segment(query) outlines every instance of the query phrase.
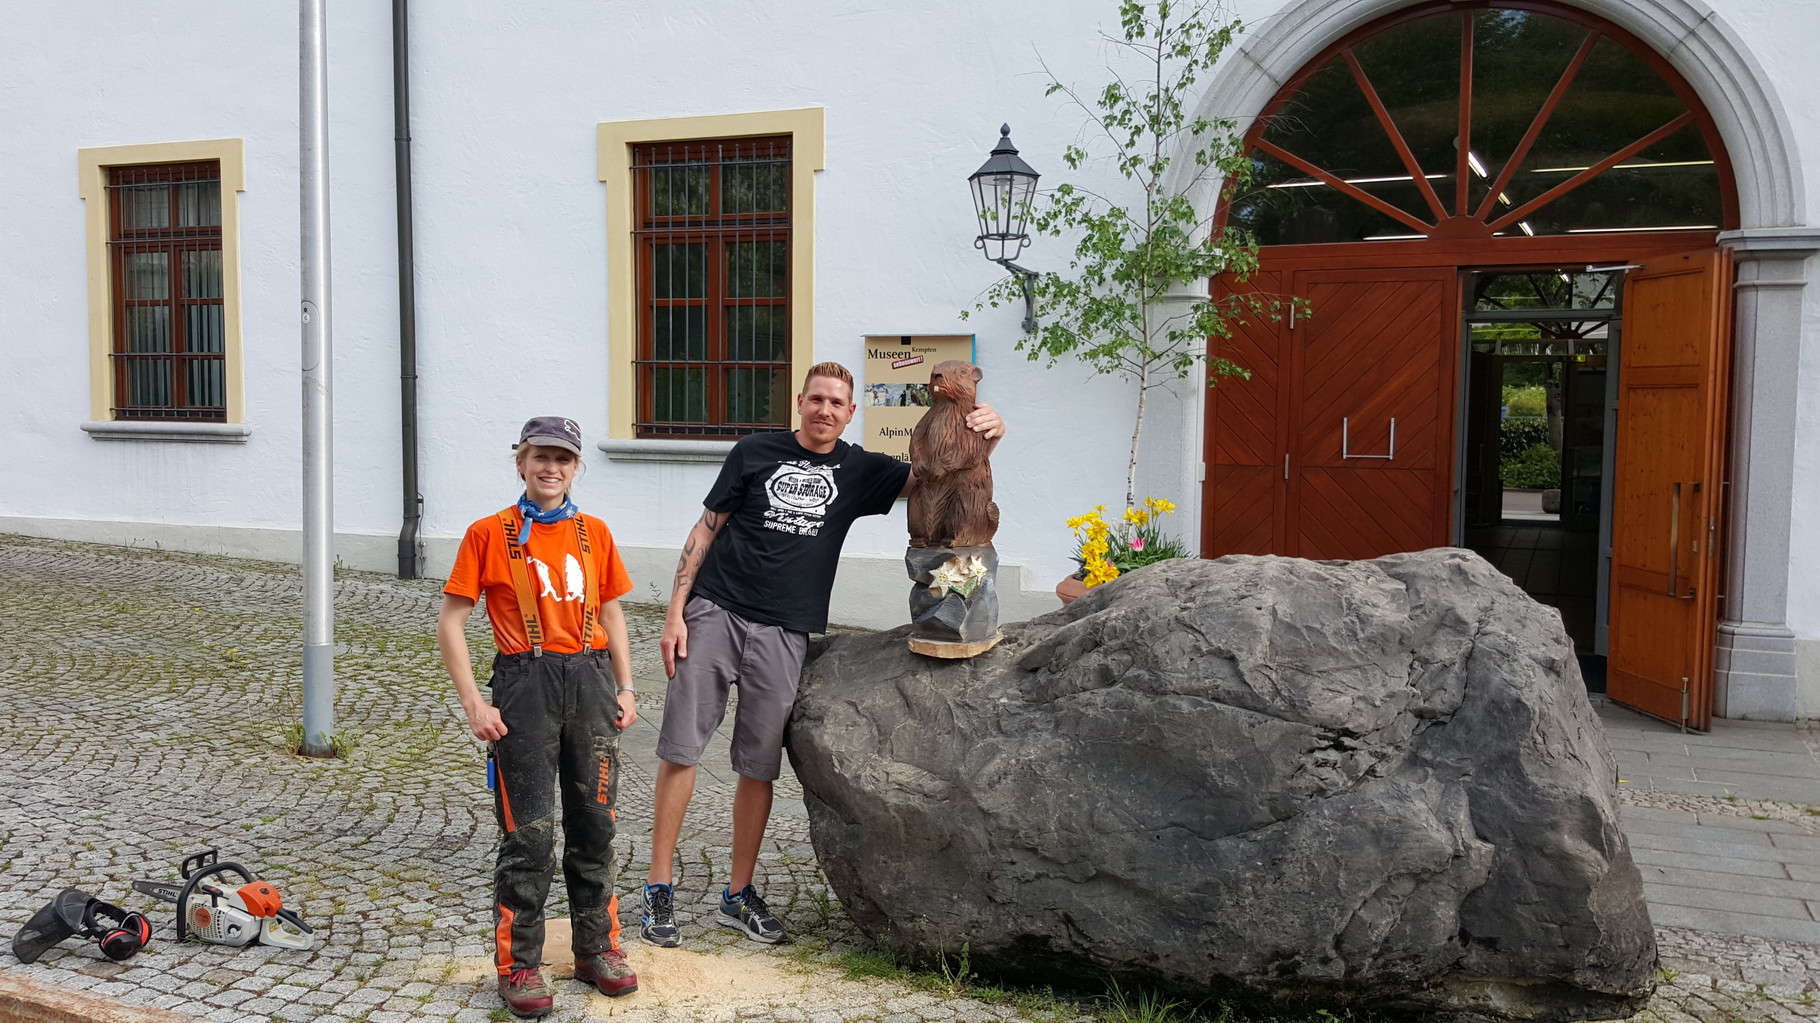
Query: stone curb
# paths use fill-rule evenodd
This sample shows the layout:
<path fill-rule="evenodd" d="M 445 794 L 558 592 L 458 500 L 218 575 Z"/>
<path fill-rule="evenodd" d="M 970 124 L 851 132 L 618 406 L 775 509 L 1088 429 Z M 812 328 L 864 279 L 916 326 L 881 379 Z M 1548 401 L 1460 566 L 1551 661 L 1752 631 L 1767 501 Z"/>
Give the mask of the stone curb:
<path fill-rule="evenodd" d="M 141 1006 L 131 1006 L 116 1000 L 0 974 L 0 1023 L 190 1023 L 189 1018 L 167 1011 Z"/>

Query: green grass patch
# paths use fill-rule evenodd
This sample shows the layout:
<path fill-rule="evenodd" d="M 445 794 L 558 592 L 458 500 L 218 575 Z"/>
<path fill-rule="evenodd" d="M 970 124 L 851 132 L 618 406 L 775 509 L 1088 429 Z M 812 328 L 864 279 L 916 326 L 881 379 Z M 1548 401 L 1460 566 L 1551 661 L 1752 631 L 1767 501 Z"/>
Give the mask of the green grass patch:
<path fill-rule="evenodd" d="M 895 954 L 887 950 L 876 949 L 860 952 L 848 952 L 842 955 L 839 965 L 847 980 L 882 979 L 900 981 L 908 979 L 911 972 L 899 964 Z"/>
<path fill-rule="evenodd" d="M 358 745 L 358 737 L 352 733 L 343 731 L 330 734 L 330 757 L 337 759 L 347 759 Z M 301 723 L 293 722 L 285 726 L 283 737 L 284 745 L 287 751 L 295 755 L 302 755 L 304 740 L 304 729 Z"/>
<path fill-rule="evenodd" d="M 1178 1000 L 1170 999 L 1156 992 L 1147 990 L 1126 990 L 1114 980 L 1107 994 L 1100 996 L 1097 1000 L 1101 1008 L 1100 1017 L 1110 1023 L 1177 1023 L 1187 1018 L 1187 1004 Z"/>

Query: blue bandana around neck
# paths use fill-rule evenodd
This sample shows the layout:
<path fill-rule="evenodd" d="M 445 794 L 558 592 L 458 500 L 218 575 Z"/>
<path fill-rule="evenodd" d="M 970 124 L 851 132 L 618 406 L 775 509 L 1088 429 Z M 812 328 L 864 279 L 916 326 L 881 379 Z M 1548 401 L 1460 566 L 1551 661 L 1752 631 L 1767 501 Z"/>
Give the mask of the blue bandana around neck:
<path fill-rule="evenodd" d="M 517 542 L 521 546 L 527 541 L 532 521 L 547 524 L 566 520 L 579 514 L 579 510 L 567 495 L 560 506 L 545 512 L 539 505 L 529 499 L 527 494 L 521 494 L 516 505 L 522 516 L 522 523 Z"/>

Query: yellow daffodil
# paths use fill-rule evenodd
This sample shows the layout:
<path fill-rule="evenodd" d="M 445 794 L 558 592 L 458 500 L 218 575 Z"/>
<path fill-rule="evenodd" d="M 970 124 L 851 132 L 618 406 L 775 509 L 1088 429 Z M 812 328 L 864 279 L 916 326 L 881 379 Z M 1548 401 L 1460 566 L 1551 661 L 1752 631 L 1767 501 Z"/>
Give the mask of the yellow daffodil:
<path fill-rule="evenodd" d="M 1117 521 L 1109 524 L 1105 515 L 1106 505 L 1097 505 L 1085 513 L 1067 518 L 1066 523 L 1076 541 L 1073 558 L 1081 567 L 1080 578 L 1090 587 L 1104 584 L 1128 572 L 1160 560 L 1191 555 L 1180 541 L 1163 533 L 1160 527 L 1160 517 L 1176 510 L 1173 502 L 1147 495 L 1140 504 L 1125 508 Z"/>

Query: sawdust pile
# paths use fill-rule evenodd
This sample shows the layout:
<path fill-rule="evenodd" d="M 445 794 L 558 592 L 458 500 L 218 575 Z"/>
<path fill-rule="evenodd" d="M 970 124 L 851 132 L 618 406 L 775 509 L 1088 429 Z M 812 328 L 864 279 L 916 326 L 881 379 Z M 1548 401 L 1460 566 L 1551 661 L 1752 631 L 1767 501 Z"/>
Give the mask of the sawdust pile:
<path fill-rule="evenodd" d="M 639 1014 L 639 1010 L 666 1010 L 709 1023 L 731 1023 L 744 1009 L 789 1008 L 800 1010 L 853 1005 L 857 1001 L 878 1000 L 882 994 L 878 980 L 863 984 L 846 980 L 829 968 L 805 965 L 781 952 L 766 950 L 736 953 L 655 948 L 631 939 L 622 945 L 640 981 L 637 993 L 614 999 L 590 992 L 586 1014 L 591 1018 Z M 568 921 L 551 919 L 546 925 L 544 964 L 546 978 L 570 989 L 573 972 Z M 466 959 L 455 962 L 453 971 L 428 962 L 422 965 L 444 983 L 473 985 L 489 992 L 496 974 L 491 959 Z"/>

